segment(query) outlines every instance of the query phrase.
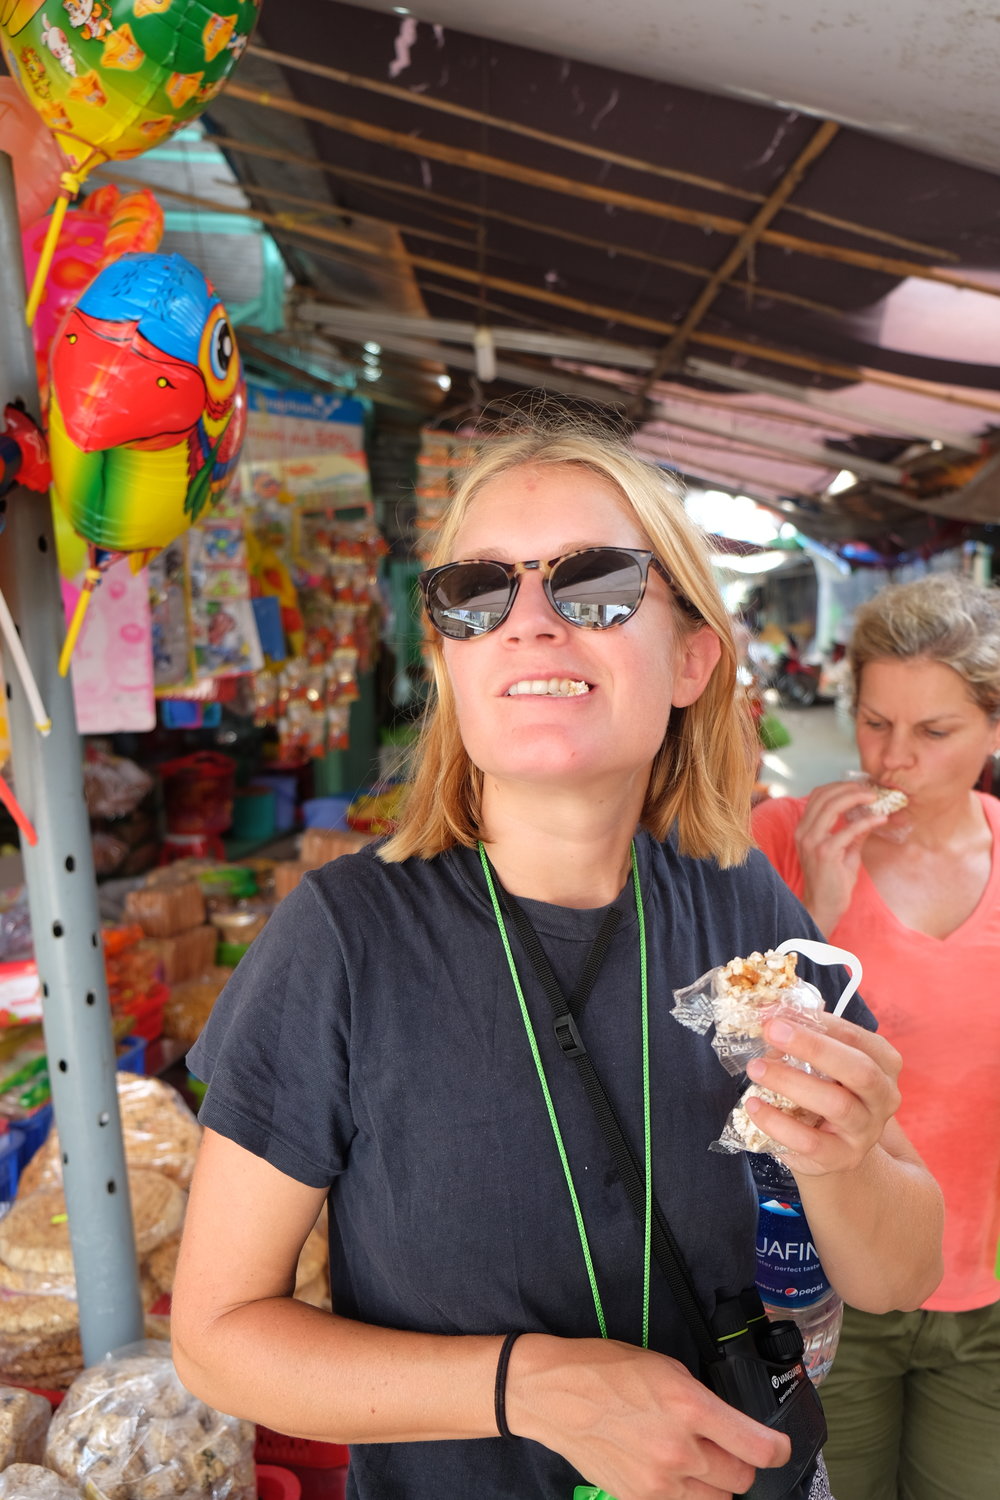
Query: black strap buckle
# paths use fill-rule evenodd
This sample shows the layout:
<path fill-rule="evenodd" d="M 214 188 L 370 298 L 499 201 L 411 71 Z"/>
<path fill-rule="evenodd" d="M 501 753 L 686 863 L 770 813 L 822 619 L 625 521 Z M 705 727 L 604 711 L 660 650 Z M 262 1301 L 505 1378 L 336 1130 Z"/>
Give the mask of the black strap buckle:
<path fill-rule="evenodd" d="M 567 1013 L 554 1020 L 554 1030 L 557 1041 L 565 1056 L 571 1058 L 584 1055 L 586 1051 L 582 1038 L 572 1015 Z"/>

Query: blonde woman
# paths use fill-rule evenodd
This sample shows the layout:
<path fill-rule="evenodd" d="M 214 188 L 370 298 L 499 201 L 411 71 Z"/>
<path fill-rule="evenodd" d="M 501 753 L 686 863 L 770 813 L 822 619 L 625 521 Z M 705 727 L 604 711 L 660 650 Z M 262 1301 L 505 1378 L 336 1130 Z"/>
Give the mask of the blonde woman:
<path fill-rule="evenodd" d="M 822 1392 L 831 1430 L 827 1453 L 837 1500 L 995 1500 L 1000 1472 L 1000 1282 L 994 1274 L 1000 1231 L 1000 1015 L 996 994 L 1000 969 L 1000 802 L 973 790 L 987 758 L 1000 748 L 1000 592 L 950 575 L 886 589 L 858 611 L 849 651 L 860 762 L 876 783 L 906 794 L 906 807 L 890 816 L 858 815 L 872 801 L 873 789 L 846 781 L 819 788 L 808 798 L 763 804 L 753 815 L 757 841 L 832 941 L 856 951 L 864 963 L 864 993 L 903 1059 L 901 1123 L 945 1191 L 944 1280 L 918 1311 L 882 1315 L 848 1306 L 835 1367 Z"/>
<path fill-rule="evenodd" d="M 699 1381 L 693 1337 L 649 1250 L 572 1062 L 563 1054 L 540 973 L 547 963 L 565 995 L 590 988 L 575 1021 L 644 1176 L 678 1239 L 705 1313 L 752 1282 L 756 1201 L 744 1159 L 709 1153 L 737 1093 L 709 1047 L 671 1018 L 671 992 L 721 961 L 815 929 L 758 853 L 747 856 L 752 759 L 736 694 L 733 638 L 700 541 L 668 478 L 610 439 L 573 429 L 517 434 L 489 446 L 454 500 L 423 588 L 434 637 L 435 694 L 404 819 L 393 840 L 315 872 L 280 908 L 235 975 L 190 1063 L 208 1084 L 202 1148 L 174 1299 L 175 1356 L 184 1382 L 217 1405 L 296 1435 L 352 1443 L 348 1494 L 358 1500 L 571 1500 L 604 1490 L 621 1500 L 707 1500 L 747 1490 L 757 1472 L 786 1465 L 789 1440 L 722 1401 Z M 825 1079 L 769 1063 L 765 1076 L 831 1122 L 813 1130 L 761 1106 L 760 1120 L 789 1146 L 829 1272 L 845 1295 L 874 1310 L 919 1304 L 938 1277 L 938 1193 L 893 1120 L 897 1058 L 859 1002 L 848 1019 L 779 1039 L 782 1050 L 813 1062 Z M 329 1197 L 333 1315 L 291 1301 L 295 1264 L 304 1237 Z M 812 1464 L 786 1493 L 829 1493 Z M 542 951 L 536 965 L 512 916 L 518 906 Z"/>

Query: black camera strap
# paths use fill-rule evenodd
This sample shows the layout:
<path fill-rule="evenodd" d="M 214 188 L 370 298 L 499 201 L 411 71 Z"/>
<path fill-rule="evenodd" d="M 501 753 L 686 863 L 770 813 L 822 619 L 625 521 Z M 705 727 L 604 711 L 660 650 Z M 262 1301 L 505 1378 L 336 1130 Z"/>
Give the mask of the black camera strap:
<path fill-rule="evenodd" d="M 589 951 L 571 1001 L 567 1002 L 535 929 L 519 904 L 496 880 L 499 897 L 517 931 L 530 962 L 550 1002 L 556 1038 L 564 1055 L 576 1064 L 586 1096 L 610 1150 L 616 1169 L 641 1225 L 646 1221 L 646 1175 L 633 1153 L 580 1034 L 576 1019 L 589 997 L 611 941 L 621 922 L 621 912 L 614 908 L 608 912 Z M 654 1196 L 652 1208 L 651 1250 L 677 1301 L 694 1338 L 701 1361 L 706 1365 L 720 1360 L 718 1345 L 700 1303 L 690 1274 L 668 1222 Z"/>

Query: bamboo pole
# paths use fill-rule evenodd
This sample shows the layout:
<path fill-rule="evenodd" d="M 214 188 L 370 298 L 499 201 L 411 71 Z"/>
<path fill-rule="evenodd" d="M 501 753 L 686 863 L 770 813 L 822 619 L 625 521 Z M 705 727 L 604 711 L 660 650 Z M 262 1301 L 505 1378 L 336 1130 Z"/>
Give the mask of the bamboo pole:
<path fill-rule="evenodd" d="M 811 137 L 770 195 L 738 238 L 684 317 L 679 327 L 658 356 L 641 392 L 642 397 L 647 396 L 650 388 L 664 371 L 677 361 L 690 338 L 737 268 L 743 263 L 776 215 L 781 211 L 812 165 L 827 149 L 839 131 L 839 125 L 825 120 Z"/>
<path fill-rule="evenodd" d="M 1000 414 L 1000 394 L 993 402 L 970 396 L 956 396 L 952 389 L 921 380 L 799 354 L 789 351 L 699 330 L 692 337 L 692 342 L 806 370 L 852 384 L 864 381 Z M 590 302 L 543 289 L 422 256 L 407 255 L 408 266 L 534 301 L 538 301 L 595 319 L 619 323 L 663 335 L 674 334 L 677 324 Z M 283 230 L 289 228 L 287 216 L 269 214 L 263 211 L 223 205 L 161 185 L 156 192 L 208 211 L 253 219 Z M 324 228 L 294 224 L 294 233 L 327 244 L 346 246 L 363 255 L 384 259 L 384 250 L 356 236 Z M 114 180 L 125 184 L 145 186 L 143 180 L 115 172 Z M 380 268 L 380 274 L 405 282 L 405 275 Z"/>
<path fill-rule="evenodd" d="M 911 413 L 892 413 L 867 403 L 863 406 L 849 406 L 827 393 L 690 356 L 685 362 L 685 373 L 698 379 L 715 382 L 732 390 L 773 395 L 813 409 L 827 417 L 847 425 L 854 433 L 861 429 L 902 437 L 921 437 L 973 453 L 981 451 L 979 438 L 944 426 L 936 420 L 917 419 L 916 427 Z M 720 396 L 719 401 L 725 403 L 727 398 Z"/>
<path fill-rule="evenodd" d="M 691 342 L 817 373 L 847 383 L 866 381 L 937 398 L 1000 414 L 1000 394 L 992 401 L 970 396 L 955 397 L 951 389 L 917 379 L 799 354 L 746 340 L 697 330 Z M 598 320 L 614 322 L 669 336 L 678 328 L 674 323 L 566 296 L 548 289 L 542 289 L 487 275 L 483 280 L 490 289 L 554 306 Z M 479 282 L 477 273 L 429 258 L 410 255 L 410 264 L 416 268 L 464 281 Z"/>
<path fill-rule="evenodd" d="M 866 478 L 896 484 L 901 482 L 904 472 L 896 465 L 883 463 L 853 454 L 849 455 L 821 444 L 799 442 L 784 435 L 778 437 L 737 424 L 734 413 L 729 414 L 729 422 L 702 414 L 692 415 L 683 410 L 677 413 L 668 401 L 658 401 L 656 419 L 672 428 L 706 434 L 716 438 L 731 439 L 767 454 L 781 454 L 792 460 L 835 471 L 845 467 Z"/>
<path fill-rule="evenodd" d="M 536 233 L 547 235 L 590 248 L 680 272 L 701 280 L 710 280 L 713 273 L 706 267 L 665 257 L 631 246 L 581 234 L 495 210 L 484 208 L 478 210 L 482 216 Z M 401 232 L 433 239 L 445 237 L 379 216 L 339 207 L 323 200 L 249 184 L 241 180 L 240 187 L 250 197 L 266 197 L 291 202 L 326 213 L 383 224 L 390 224 Z M 729 279 L 734 289 L 746 292 L 750 298 L 757 296 L 798 306 L 835 318 L 845 316 L 842 308 L 800 295 L 764 286 L 756 282 Z M 461 201 L 423 190 L 404 189 L 456 208 L 466 207 Z M 345 173 L 349 177 L 377 184 L 378 179 L 362 173 Z M 504 256 L 521 264 L 527 264 L 521 257 Z M 455 245 L 461 242 L 444 240 Z M 493 255 L 503 254 L 493 249 Z"/>
<path fill-rule="evenodd" d="M 277 65 L 420 107 L 427 108 L 524 137 L 608 164 L 750 202 L 765 203 L 767 195 L 704 176 L 615 152 L 574 139 L 549 133 L 508 118 L 500 117 L 427 94 L 279 52 L 254 44 L 247 49 L 250 53 Z M 800 205 L 788 205 L 787 211 L 826 225 L 924 255 L 937 261 L 960 259 L 955 253 Z"/>
<path fill-rule="evenodd" d="M 742 233 L 746 225 L 738 220 L 570 179 L 464 148 L 452 147 L 425 137 L 415 137 L 230 82 L 226 96 L 305 119 L 351 137 L 405 153 L 585 201 L 736 236 Z M 964 276 L 911 261 L 821 243 L 768 229 L 760 237 L 761 242 L 816 258 L 872 270 L 898 278 L 913 277 L 1000 298 L 1000 289 Z"/>
<path fill-rule="evenodd" d="M 267 198 L 305 208 L 318 216 L 360 220 L 382 224 L 392 222 L 395 227 L 404 227 L 404 231 L 416 234 L 427 234 L 423 229 L 411 229 L 399 225 L 398 221 L 389 221 L 383 216 L 375 215 L 326 200 L 254 183 L 239 179 L 239 187 L 248 197 Z M 473 232 L 478 228 L 476 221 L 447 218 L 447 222 Z M 229 179 L 214 179 L 214 184 L 220 187 L 233 186 Z M 444 219 L 444 215 L 439 216 L 430 211 L 435 216 Z"/>

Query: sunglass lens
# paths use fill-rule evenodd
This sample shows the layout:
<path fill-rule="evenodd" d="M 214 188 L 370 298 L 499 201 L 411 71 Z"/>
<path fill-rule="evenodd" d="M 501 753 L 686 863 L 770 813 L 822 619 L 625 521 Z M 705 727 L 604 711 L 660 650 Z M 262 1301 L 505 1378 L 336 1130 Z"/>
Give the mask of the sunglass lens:
<path fill-rule="evenodd" d="M 433 623 L 442 634 L 453 639 L 468 639 L 482 635 L 496 627 L 508 605 L 511 594 L 511 584 L 505 572 L 499 565 L 487 562 L 458 563 L 445 569 L 435 578 L 429 590 L 428 607 Z"/>
<path fill-rule="evenodd" d="M 551 594 L 557 610 L 568 622 L 583 628 L 604 629 L 624 621 L 635 612 L 642 593 L 642 569 L 638 560 L 625 552 L 609 548 L 593 548 L 567 557 L 556 566 L 550 580 Z"/>

